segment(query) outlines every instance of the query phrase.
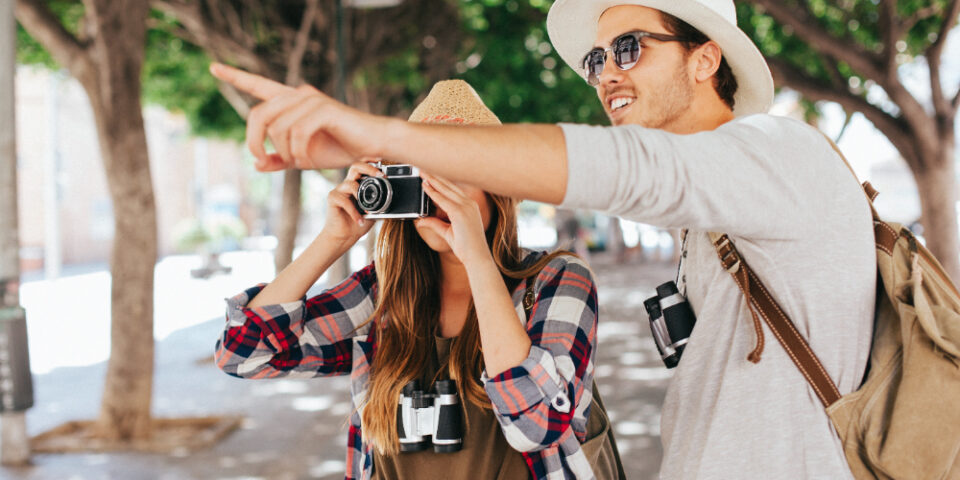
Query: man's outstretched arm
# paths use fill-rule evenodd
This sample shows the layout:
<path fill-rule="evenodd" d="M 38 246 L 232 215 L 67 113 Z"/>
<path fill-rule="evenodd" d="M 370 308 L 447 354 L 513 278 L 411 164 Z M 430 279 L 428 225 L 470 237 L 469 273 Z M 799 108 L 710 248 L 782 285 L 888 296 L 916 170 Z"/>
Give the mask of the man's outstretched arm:
<path fill-rule="evenodd" d="M 518 124 L 499 126 L 482 126 L 468 127 L 421 124 L 398 121 L 384 146 L 383 158 L 416 165 L 439 176 L 472 184 L 486 191 L 512 197 L 558 204 L 564 199 L 567 183 L 566 149 L 562 130 L 554 125 Z"/>
<path fill-rule="evenodd" d="M 210 70 L 217 78 L 264 101 L 253 109 L 247 119 L 247 145 L 257 159 L 257 170 L 270 171 L 291 168 L 342 168 L 364 157 L 379 157 L 393 162 L 408 163 L 450 180 L 466 182 L 491 193 L 558 204 L 564 199 L 567 182 L 566 146 L 562 131 L 558 126 L 521 124 L 501 126 L 450 126 L 410 123 L 398 119 L 371 115 L 341 104 L 309 86 L 293 88 L 262 77 L 214 63 Z M 278 153 L 268 154 L 263 146 L 268 137 Z"/>

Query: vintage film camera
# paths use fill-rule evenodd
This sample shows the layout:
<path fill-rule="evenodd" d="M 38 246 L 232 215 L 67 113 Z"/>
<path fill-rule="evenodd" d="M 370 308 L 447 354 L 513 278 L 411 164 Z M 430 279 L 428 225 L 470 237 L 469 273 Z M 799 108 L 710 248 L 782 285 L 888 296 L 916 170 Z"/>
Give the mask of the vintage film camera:
<path fill-rule="evenodd" d="M 401 452 L 413 452 L 425 450 L 432 445 L 435 452 L 442 453 L 451 453 L 461 450 L 463 429 L 461 408 L 455 380 L 437 380 L 433 392 L 423 392 L 420 388 L 420 382 L 415 380 L 408 383 L 403 389 L 400 395 L 397 412 L 397 424 Z"/>
<path fill-rule="evenodd" d="M 673 368 L 677 366 L 696 322 L 695 314 L 687 301 L 679 292 L 676 283 L 672 281 L 660 285 L 656 289 L 657 295 L 643 301 L 648 314 L 651 330 L 658 350 L 667 368 Z"/>
<path fill-rule="evenodd" d="M 395 165 L 385 165 L 378 163 L 374 165 L 384 173 L 386 177 L 361 176 L 356 196 L 356 203 L 359 210 L 363 213 L 365 218 L 378 219 L 400 219 L 426 217 L 431 213 L 431 201 L 422 188 L 422 181 L 418 169 L 410 165 L 401 164 Z"/>

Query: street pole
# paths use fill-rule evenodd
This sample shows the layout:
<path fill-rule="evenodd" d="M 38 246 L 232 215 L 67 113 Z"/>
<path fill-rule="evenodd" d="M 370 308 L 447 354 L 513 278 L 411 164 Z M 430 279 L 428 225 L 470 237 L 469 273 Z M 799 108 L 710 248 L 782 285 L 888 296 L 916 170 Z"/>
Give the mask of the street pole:
<path fill-rule="evenodd" d="M 43 262 L 46 280 L 54 280 L 60 277 L 62 266 L 62 245 L 60 223 L 60 169 L 59 128 L 60 92 L 63 76 L 59 70 L 49 74 L 47 82 L 47 91 L 45 96 L 47 127 L 47 144 L 45 149 L 44 200 L 44 251 Z"/>
<path fill-rule="evenodd" d="M 346 105 L 346 49 L 344 37 L 343 13 L 345 7 L 357 9 L 371 9 L 395 7 L 401 4 L 403 0 L 336 0 L 335 19 L 337 60 L 335 65 L 336 85 L 336 99 Z M 328 284 L 332 282 L 338 282 L 350 273 L 350 253 L 348 252 L 332 267 L 328 271 Z M 367 256 L 372 257 L 376 236 L 375 231 L 371 231 L 368 235 L 367 246 Z M 343 169 L 339 173 L 337 183 L 345 178 L 347 169 Z"/>
<path fill-rule="evenodd" d="M 27 351 L 25 312 L 19 304 L 19 287 L 20 283 L 15 128 L 15 100 L 14 89 L 16 66 L 16 26 L 13 13 L 13 1 L 0 1 L 0 464 L 11 466 L 28 464 L 30 460 L 29 440 L 26 429 L 25 410 L 33 404 L 32 388 Z"/>

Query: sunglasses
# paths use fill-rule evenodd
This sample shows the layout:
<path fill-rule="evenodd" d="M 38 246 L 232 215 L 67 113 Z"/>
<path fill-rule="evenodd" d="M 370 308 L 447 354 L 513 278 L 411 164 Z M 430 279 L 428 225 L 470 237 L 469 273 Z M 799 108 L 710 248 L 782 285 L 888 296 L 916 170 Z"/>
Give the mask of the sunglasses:
<path fill-rule="evenodd" d="M 633 31 L 621 35 L 615 38 L 610 47 L 604 48 L 595 48 L 589 51 L 582 60 L 581 65 L 586 75 L 587 83 L 592 86 L 599 85 L 599 76 L 604 68 L 607 52 L 613 52 L 613 61 L 618 68 L 625 71 L 634 67 L 638 62 L 641 52 L 640 38 L 649 38 L 663 42 L 676 41 L 690 41 L 685 37 L 642 31 Z"/>

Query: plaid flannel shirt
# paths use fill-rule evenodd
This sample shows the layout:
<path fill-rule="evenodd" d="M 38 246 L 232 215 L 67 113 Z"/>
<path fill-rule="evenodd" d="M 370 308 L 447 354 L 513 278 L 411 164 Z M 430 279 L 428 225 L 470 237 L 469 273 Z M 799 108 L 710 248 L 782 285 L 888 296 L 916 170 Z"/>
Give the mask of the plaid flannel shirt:
<path fill-rule="evenodd" d="M 591 271 L 581 260 L 569 255 L 554 258 L 534 280 L 535 303 L 525 325 L 532 344 L 528 357 L 519 365 L 489 379 L 484 371 L 481 379 L 508 444 L 523 454 L 533 479 L 591 479 L 595 476 L 579 444 L 584 441 L 592 391 L 593 360 L 596 343 L 598 310 L 596 290 Z M 377 287 L 375 267 L 372 263 L 336 286 L 310 299 L 249 309 L 245 305 L 263 289 L 263 284 L 251 288 L 228 300 L 226 328 L 216 345 L 216 363 L 225 373 L 242 378 L 311 377 L 350 374 L 353 407 L 347 441 L 346 480 L 362 480 L 371 478 L 373 467 L 372 445 L 363 441 L 360 414 L 368 388 L 369 372 L 377 347 L 373 322 L 358 329 L 373 313 Z M 511 294 L 519 319 L 526 319 L 522 303 L 527 281 L 522 281 Z"/>

